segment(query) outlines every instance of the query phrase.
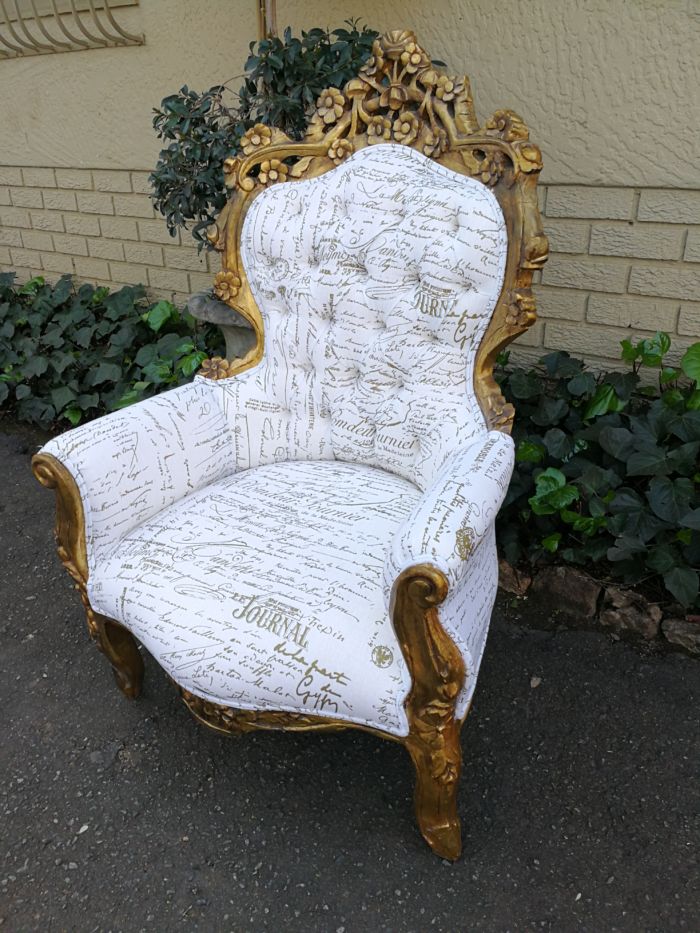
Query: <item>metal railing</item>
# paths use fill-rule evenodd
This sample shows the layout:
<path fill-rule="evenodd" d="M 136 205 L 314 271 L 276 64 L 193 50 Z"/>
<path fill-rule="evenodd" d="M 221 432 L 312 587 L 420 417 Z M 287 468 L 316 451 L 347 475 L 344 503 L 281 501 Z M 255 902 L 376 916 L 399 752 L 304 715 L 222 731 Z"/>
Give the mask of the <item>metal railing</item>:
<path fill-rule="evenodd" d="M 108 47 L 140 45 L 144 44 L 144 36 L 130 33 L 117 22 L 112 7 L 126 5 L 122 0 L 99 0 L 63 0 L 60 9 L 57 0 L 39 0 L 41 7 L 37 7 L 37 0 L 0 0 L 0 59 L 21 57 L 31 55 L 84 50 Z"/>

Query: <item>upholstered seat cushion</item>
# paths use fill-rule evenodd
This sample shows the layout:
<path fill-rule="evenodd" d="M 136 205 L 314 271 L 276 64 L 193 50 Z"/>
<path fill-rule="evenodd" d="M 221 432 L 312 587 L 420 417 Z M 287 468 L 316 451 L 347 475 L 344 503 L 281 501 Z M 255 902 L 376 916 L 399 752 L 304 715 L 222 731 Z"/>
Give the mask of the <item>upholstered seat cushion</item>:
<path fill-rule="evenodd" d="M 188 495 L 127 533 L 107 556 L 96 562 L 88 583 L 92 607 L 127 626 L 181 686 L 202 697 L 231 707 L 298 711 L 364 723 L 395 734 L 408 733 L 403 703 L 411 683 L 388 614 L 388 594 L 381 584 L 385 556 L 395 531 L 420 499 L 419 489 L 403 478 L 363 464 L 329 461 L 277 463 L 233 474 Z"/>

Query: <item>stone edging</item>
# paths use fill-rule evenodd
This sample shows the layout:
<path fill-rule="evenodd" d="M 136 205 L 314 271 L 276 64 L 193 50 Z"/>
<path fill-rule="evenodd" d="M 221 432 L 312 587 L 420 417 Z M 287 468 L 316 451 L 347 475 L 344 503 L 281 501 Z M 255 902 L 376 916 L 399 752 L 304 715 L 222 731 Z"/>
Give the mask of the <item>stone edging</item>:
<path fill-rule="evenodd" d="M 676 649 L 700 658 L 700 615 L 665 612 L 658 604 L 651 603 L 631 587 L 621 587 L 598 581 L 577 568 L 564 565 L 544 567 L 533 575 L 517 570 L 502 559 L 499 563 L 499 587 L 506 592 L 528 601 L 528 616 L 533 609 L 540 618 L 544 612 L 547 628 L 554 624 L 565 628 L 586 630 L 595 629 L 607 632 L 616 638 L 626 638 Z"/>

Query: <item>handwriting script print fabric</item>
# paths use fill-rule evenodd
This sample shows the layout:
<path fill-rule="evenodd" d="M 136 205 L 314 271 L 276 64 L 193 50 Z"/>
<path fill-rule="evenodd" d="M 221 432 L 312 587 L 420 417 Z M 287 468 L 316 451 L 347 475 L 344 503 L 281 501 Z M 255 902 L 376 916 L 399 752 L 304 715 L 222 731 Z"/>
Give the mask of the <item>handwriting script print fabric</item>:
<path fill-rule="evenodd" d="M 512 442 L 506 435 L 487 431 L 472 388 L 474 356 L 501 289 L 506 247 L 503 219 L 491 191 L 401 146 L 367 148 L 321 179 L 274 187 L 254 201 L 245 223 L 243 250 L 247 273 L 264 318 L 267 345 L 260 365 L 238 377 L 216 383 L 200 380 L 61 435 L 43 448 L 63 462 L 75 478 L 84 503 L 89 563 L 88 594 L 94 608 L 131 629 L 175 680 L 195 694 L 237 708 L 297 710 L 362 723 L 402 736 L 408 731 L 403 705 L 411 684 L 388 613 L 392 585 L 403 568 L 427 559 L 446 573 L 451 589 L 440 611 L 441 621 L 464 653 L 468 674 L 457 712 L 463 714 L 474 687 L 496 590 L 497 574 L 493 523 L 512 471 Z"/>
<path fill-rule="evenodd" d="M 452 450 L 487 431 L 473 388 L 473 370 L 476 353 L 502 287 L 507 246 L 505 223 L 496 198 L 485 185 L 444 168 L 409 147 L 391 144 L 365 148 L 321 178 L 270 187 L 253 202 L 246 218 L 242 238 L 242 255 L 253 294 L 265 317 L 265 357 L 259 366 L 240 377 L 221 382 L 236 440 L 238 465 L 250 467 L 280 459 L 338 459 L 361 462 L 393 471 L 425 489 Z"/>

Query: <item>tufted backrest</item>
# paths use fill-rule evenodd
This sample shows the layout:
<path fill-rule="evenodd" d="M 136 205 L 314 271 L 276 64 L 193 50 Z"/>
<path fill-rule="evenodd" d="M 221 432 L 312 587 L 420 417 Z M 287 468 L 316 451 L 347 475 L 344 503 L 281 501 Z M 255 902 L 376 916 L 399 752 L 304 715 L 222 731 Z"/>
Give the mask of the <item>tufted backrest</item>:
<path fill-rule="evenodd" d="M 424 490 L 452 449 L 487 430 L 473 387 L 474 358 L 502 288 L 507 248 L 506 227 L 494 193 L 479 182 L 445 168 L 411 148 L 390 143 L 365 147 L 335 169 L 315 179 L 274 185 L 255 198 L 245 219 L 241 247 L 244 268 L 264 321 L 265 351 L 259 366 L 224 386 L 259 424 L 236 425 L 246 436 L 249 466 L 268 460 L 330 457 L 377 466 L 404 476 Z"/>

